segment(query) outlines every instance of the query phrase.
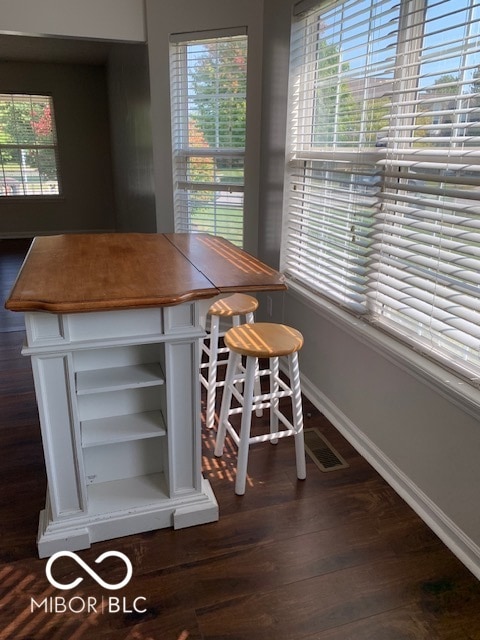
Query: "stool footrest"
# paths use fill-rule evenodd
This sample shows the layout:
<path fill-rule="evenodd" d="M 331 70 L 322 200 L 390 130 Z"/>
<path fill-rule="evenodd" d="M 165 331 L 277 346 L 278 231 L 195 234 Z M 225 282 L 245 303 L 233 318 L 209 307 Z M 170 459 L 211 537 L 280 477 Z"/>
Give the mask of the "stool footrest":
<path fill-rule="evenodd" d="M 225 426 L 227 431 L 237 447 L 239 446 L 240 438 L 239 434 L 237 432 L 230 422 L 228 420 L 225 422 Z"/>
<path fill-rule="evenodd" d="M 224 366 L 228 364 L 228 360 L 218 360 L 216 364 L 217 368 L 219 366 Z M 200 366 L 200 370 L 207 369 L 211 366 L 210 365 L 209 363 L 202 363 Z"/>
<path fill-rule="evenodd" d="M 208 381 L 201 373 L 200 375 L 200 381 L 203 385 L 204 387 L 208 389 L 209 385 Z M 215 388 L 217 388 L 225 386 L 225 381 L 217 381 L 215 384 Z"/>
<path fill-rule="evenodd" d="M 269 433 L 256 436 L 249 437 L 249 443 L 252 444 L 256 443 L 269 441 L 287 437 L 294 435 L 297 435 L 297 432 L 292 429 L 288 430 L 284 430 L 272 433 Z"/>
<path fill-rule="evenodd" d="M 293 435 L 298 435 L 301 431 L 296 431 L 292 425 L 289 426 L 291 427 L 287 429 L 255 436 L 250 436 L 248 440 L 249 444 L 269 441 L 292 436 Z M 228 420 L 225 424 L 227 431 L 234 442 L 238 447 L 240 440 L 240 436 L 231 423 Z"/>
<path fill-rule="evenodd" d="M 204 387 L 208 389 L 209 387 L 209 382 L 207 378 L 201 373 L 200 372 L 199 378 L 201 383 Z M 218 387 L 222 387 L 225 385 L 225 381 L 221 380 L 223 381 L 218 381 L 214 384 L 217 389 Z"/>
<path fill-rule="evenodd" d="M 292 396 L 292 391 L 282 380 L 275 378 L 276 381 L 282 389 L 281 391 L 272 392 L 253 396 L 252 401 L 252 408 L 255 410 L 271 407 L 271 402 L 266 403 L 267 400 L 274 400 Z M 242 409 L 244 402 L 243 395 L 234 387 L 232 387 L 231 391 L 236 400 L 240 403 L 240 407 L 238 409 Z M 235 378 L 234 383 L 235 384 L 239 382 L 244 382 L 244 377 Z M 228 411 L 231 416 L 231 412 L 240 413 L 235 408 Z"/>
<path fill-rule="evenodd" d="M 296 429 L 294 425 L 285 417 L 283 413 L 276 409 L 274 409 L 274 412 L 277 417 L 284 425 L 291 434 L 292 435 L 297 435 L 303 431 L 303 423 L 299 429 Z"/>
<path fill-rule="evenodd" d="M 216 350 L 216 354 L 224 354 L 229 352 L 227 351 L 229 351 L 227 347 L 220 347 Z M 209 347 L 208 347 L 204 344 L 203 343 L 202 350 L 209 358 L 211 354 L 212 353 Z M 227 363 L 228 362 L 228 358 L 224 358 L 226 359 L 218 360 L 218 363 L 223 362 Z M 209 362 L 205 362 L 200 366 L 209 366 Z"/>

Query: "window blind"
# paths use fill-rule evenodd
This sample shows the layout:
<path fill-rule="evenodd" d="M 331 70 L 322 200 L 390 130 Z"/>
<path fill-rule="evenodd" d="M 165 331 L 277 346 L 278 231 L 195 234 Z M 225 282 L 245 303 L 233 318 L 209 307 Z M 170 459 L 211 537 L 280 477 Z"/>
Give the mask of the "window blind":
<path fill-rule="evenodd" d="M 448 365 L 474 383 L 480 379 L 480 61 L 480 7 L 474 0 L 403 0 L 398 4 L 385 0 L 370 2 L 347 1 L 321 5 L 293 20 L 290 85 L 290 131 L 287 162 L 286 221 L 282 254 L 284 269 L 294 279 L 401 338 L 416 349 Z"/>
<path fill-rule="evenodd" d="M 181 36 L 172 37 L 171 52 L 172 139 L 173 144 L 175 225 L 177 231 L 207 232 L 223 236 L 240 246 L 243 242 L 243 206 L 245 139 L 247 59 L 247 35 L 232 34 L 205 38 L 205 34 L 189 35 L 189 39 L 181 41 Z"/>

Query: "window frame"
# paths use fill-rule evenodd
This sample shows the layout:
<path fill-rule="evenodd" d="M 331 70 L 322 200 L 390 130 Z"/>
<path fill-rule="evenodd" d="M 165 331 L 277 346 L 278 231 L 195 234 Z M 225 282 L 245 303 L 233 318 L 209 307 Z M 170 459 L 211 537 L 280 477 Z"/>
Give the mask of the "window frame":
<path fill-rule="evenodd" d="M 306 167 L 313 166 L 314 161 L 319 159 L 319 153 L 314 150 L 294 145 L 294 137 L 298 131 L 292 130 L 292 112 L 295 118 L 295 100 L 299 99 L 291 83 L 289 91 L 289 125 L 287 129 L 287 151 L 284 196 L 284 211 L 281 253 L 281 267 L 285 272 L 293 288 L 301 292 L 320 306 L 327 307 L 331 310 L 337 308 L 339 313 L 347 313 L 352 319 L 352 326 L 358 327 L 359 319 L 372 328 L 378 339 L 386 333 L 390 335 L 390 345 L 400 341 L 402 356 L 409 354 L 417 358 L 419 353 L 436 367 L 439 366 L 437 373 L 446 369 L 453 370 L 463 384 L 466 379 L 474 390 L 480 386 L 478 376 L 465 369 L 461 363 L 453 363 L 451 354 L 443 355 L 422 347 L 417 340 L 409 340 L 406 335 L 381 322 L 368 301 L 355 307 L 350 301 L 342 300 L 322 291 L 322 286 L 308 281 L 293 265 L 294 254 L 289 246 L 292 236 L 291 223 L 295 216 L 292 212 L 292 174 L 297 170 L 303 171 L 305 183 Z M 294 21 L 303 19 L 303 11 L 311 12 L 312 8 L 317 12 L 321 3 L 308 1 L 297 4 L 294 13 Z M 349 149 L 337 149 L 330 152 L 324 149 L 320 158 L 326 163 L 330 155 L 345 159 L 351 154 Z M 386 156 L 385 150 L 380 147 L 370 149 L 372 156 L 381 159 Z M 372 278 L 372 268 L 370 262 L 367 267 L 368 278 Z M 404 22 L 401 31 L 403 39 L 405 37 L 405 25 Z M 415 0 L 416 12 L 422 0 Z M 302 90 L 308 91 L 307 83 L 303 82 Z M 329 7 L 334 3 L 323 3 Z M 363 289 L 368 293 L 368 286 Z M 366 150 L 364 155 L 369 155 Z M 399 52 L 405 54 L 405 50 Z M 292 71 L 290 77 L 292 83 Z M 415 84 L 415 90 L 419 89 Z M 429 371 L 433 368 L 428 366 Z M 314 278 L 319 274 L 315 273 Z"/>
<path fill-rule="evenodd" d="M 53 95 L 47 92 L 41 93 L 7 91 L 0 94 L 0 99 L 4 96 L 11 96 L 12 103 L 21 102 L 20 98 L 25 98 L 25 102 L 30 102 L 33 106 L 35 99 L 47 99 L 51 121 L 51 142 L 38 143 L 26 142 L 21 141 L 4 143 L 0 142 L 0 189 L 3 185 L 3 190 L 7 191 L 7 181 L 10 177 L 6 172 L 2 157 L 2 150 L 15 150 L 20 152 L 22 160 L 19 166 L 20 182 L 15 178 L 21 186 L 22 193 L 0 193 L 0 201 L 8 202 L 25 199 L 30 201 L 35 200 L 57 199 L 62 197 L 62 185 L 59 164 L 59 148 Z M 54 164 L 56 191 L 49 190 L 43 191 L 43 185 L 53 180 L 39 180 L 40 190 L 30 193 L 26 193 L 28 186 L 28 181 L 26 176 L 27 166 L 24 159 L 24 153 L 33 152 L 40 152 L 45 150 L 51 151 L 54 159 Z"/>

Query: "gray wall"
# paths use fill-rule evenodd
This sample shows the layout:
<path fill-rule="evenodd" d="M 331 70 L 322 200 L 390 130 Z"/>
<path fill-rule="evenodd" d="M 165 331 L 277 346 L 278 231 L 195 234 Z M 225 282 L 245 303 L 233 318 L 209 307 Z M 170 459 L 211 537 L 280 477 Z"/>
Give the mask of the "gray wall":
<path fill-rule="evenodd" d="M 470 401 L 463 397 L 462 385 L 451 376 L 419 357 L 415 357 L 375 330 L 368 330 L 359 322 L 325 304 L 319 309 L 305 294 L 296 293 L 292 287 L 283 300 L 273 295 L 274 317 L 298 328 L 305 336 L 305 347 L 301 353 L 301 366 L 305 391 L 332 421 L 408 501 L 467 565 L 480 577 L 480 509 L 478 503 L 480 480 L 480 425 L 479 421 L 480 391 L 470 390 Z M 265 0 L 261 186 L 260 195 L 259 243 L 261 256 L 276 265 L 280 248 L 281 219 L 280 215 L 283 187 L 284 164 L 283 160 L 286 118 L 288 52 L 291 0 Z"/>
<path fill-rule="evenodd" d="M 145 38 L 144 0 L 60 0 L 20 0 L 0 0 L 0 9 L 1 17 L 0 32 L 47 36 L 51 35 L 64 37 L 106 39 L 121 41 L 143 42 Z"/>
<path fill-rule="evenodd" d="M 51 94 L 53 98 L 58 138 L 59 164 L 62 187 L 61 197 L 36 200 L 7 198 L 0 199 L 0 237 L 48 234 L 66 232 L 112 230 L 115 226 L 115 212 L 112 173 L 106 80 L 104 67 L 94 65 L 49 64 L 0 62 L 0 85 L 3 92 Z"/>
<path fill-rule="evenodd" d="M 155 196 L 153 178 L 153 161 L 151 129 L 149 72 L 147 47 L 142 44 L 114 45 L 109 57 L 108 76 L 112 148 L 116 202 L 117 231 L 156 232 Z"/>

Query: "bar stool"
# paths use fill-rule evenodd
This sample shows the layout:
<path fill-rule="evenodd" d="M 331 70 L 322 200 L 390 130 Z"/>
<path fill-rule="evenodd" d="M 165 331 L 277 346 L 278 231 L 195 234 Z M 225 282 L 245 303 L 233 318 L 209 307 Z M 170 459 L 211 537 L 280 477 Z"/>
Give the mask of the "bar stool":
<path fill-rule="evenodd" d="M 246 323 L 252 323 L 254 319 L 254 313 L 258 307 L 259 303 L 254 297 L 244 294 L 233 294 L 217 301 L 211 305 L 207 313 L 210 319 L 210 331 L 202 342 L 202 352 L 207 353 L 207 362 L 200 364 L 200 381 L 207 391 L 206 426 L 210 430 L 214 425 L 216 393 L 217 388 L 225 386 L 224 380 L 218 380 L 217 372 L 218 366 L 227 365 L 228 358 L 218 359 L 219 355 L 225 354 L 229 351 L 227 347 L 219 347 L 219 339 L 225 335 L 219 331 L 221 318 L 231 318 L 233 327 L 240 325 L 243 316 Z M 208 372 L 206 377 L 203 373 L 206 368 Z"/>
<path fill-rule="evenodd" d="M 306 476 L 306 467 L 303 428 L 303 418 L 298 357 L 298 351 L 303 347 L 303 335 L 295 329 L 284 325 L 269 323 L 253 323 L 231 328 L 225 335 L 225 343 L 230 350 L 214 455 L 220 457 L 223 453 L 225 437 L 227 430 L 238 448 L 237 472 L 235 490 L 236 495 L 243 495 L 245 491 L 249 447 L 252 443 L 269 441 L 276 445 L 279 438 L 294 436 L 295 442 L 297 477 L 304 480 Z M 270 432 L 262 435 L 250 436 L 252 411 L 270 407 Z M 270 383 L 269 393 L 256 395 L 254 388 L 255 381 L 263 375 L 268 375 Z M 293 420 L 293 425 L 279 409 L 279 398 L 291 397 Z M 288 362 L 290 385 L 286 384 L 279 376 L 279 359 L 286 355 Z M 229 419 L 229 415 L 242 413 L 240 430 L 238 434 Z M 269 358 L 269 369 L 258 370 L 258 358 Z M 241 357 L 246 357 L 245 369 L 241 365 Z M 243 395 L 239 389 L 238 382 L 243 382 Z M 233 397 L 240 405 L 232 408 Z M 279 428 L 279 420 L 282 424 L 283 428 Z"/>

